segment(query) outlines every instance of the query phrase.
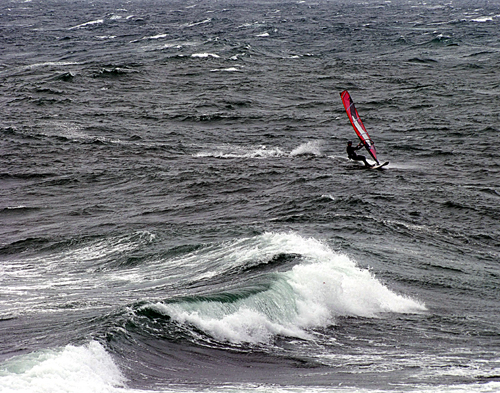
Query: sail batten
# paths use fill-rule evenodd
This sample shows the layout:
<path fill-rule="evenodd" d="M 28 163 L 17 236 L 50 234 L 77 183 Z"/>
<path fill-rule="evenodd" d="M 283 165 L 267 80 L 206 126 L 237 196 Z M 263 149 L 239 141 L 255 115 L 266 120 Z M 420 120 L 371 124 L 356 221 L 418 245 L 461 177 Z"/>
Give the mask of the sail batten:
<path fill-rule="evenodd" d="M 374 144 L 360 118 L 353 101 L 348 91 L 346 90 L 340 93 L 343 104 L 350 121 L 356 133 L 365 147 L 376 162 L 379 163 L 376 156 L 376 150 Z"/>

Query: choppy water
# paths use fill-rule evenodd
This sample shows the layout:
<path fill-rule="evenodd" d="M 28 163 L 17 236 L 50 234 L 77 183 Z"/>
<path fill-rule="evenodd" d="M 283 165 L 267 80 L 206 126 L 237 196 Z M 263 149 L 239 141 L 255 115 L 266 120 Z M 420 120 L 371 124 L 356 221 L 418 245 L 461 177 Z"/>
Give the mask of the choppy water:
<path fill-rule="evenodd" d="M 0 5 L 1 156 L 0 161 L 0 392 L 360 392 L 493 392 L 500 389 L 500 321 L 498 313 L 500 274 L 500 156 L 498 152 L 500 91 L 500 3 L 493 1 L 282 1 L 93 1 L 4 1 Z M 391 161 L 385 171 L 365 171 L 346 159 L 345 142 L 355 138 L 338 95 L 348 88 L 383 160 Z"/>

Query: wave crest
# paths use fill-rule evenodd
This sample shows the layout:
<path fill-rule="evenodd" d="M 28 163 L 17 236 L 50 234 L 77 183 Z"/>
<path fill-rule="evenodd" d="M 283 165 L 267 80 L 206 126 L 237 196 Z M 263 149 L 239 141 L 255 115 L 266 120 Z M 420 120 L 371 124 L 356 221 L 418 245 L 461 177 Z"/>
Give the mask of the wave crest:
<path fill-rule="evenodd" d="M 313 329 L 326 327 L 335 323 L 335 319 L 340 316 L 377 317 L 384 313 L 409 313 L 426 311 L 425 305 L 408 297 L 397 294 L 378 281 L 370 271 L 360 268 L 347 256 L 336 253 L 327 244 L 312 238 L 305 238 L 295 234 L 267 233 L 245 241 L 243 250 L 241 241 L 222 245 L 224 252 L 213 254 L 228 258 L 226 271 L 218 273 L 230 275 L 232 288 L 209 295 L 175 299 L 143 306 L 168 317 L 175 322 L 203 332 L 216 340 L 237 343 L 257 343 L 268 342 L 278 335 L 307 339 Z M 266 264 L 274 260 L 272 255 L 294 255 L 287 269 L 280 264 L 274 269 L 256 269 L 257 265 Z M 234 274 L 234 263 L 247 267 L 241 270 L 239 275 Z"/>

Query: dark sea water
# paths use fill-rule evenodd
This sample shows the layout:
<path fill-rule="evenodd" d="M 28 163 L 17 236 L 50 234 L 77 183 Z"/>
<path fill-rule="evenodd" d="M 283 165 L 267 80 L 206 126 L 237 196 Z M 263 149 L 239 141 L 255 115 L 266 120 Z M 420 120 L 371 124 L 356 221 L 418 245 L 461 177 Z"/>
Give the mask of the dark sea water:
<path fill-rule="evenodd" d="M 2 0 L 0 7 L 0 392 L 261 392 L 500 392 L 500 5 L 499 1 L 347 1 L 228 1 Z M 360 164 L 346 159 L 345 142 L 356 139 L 338 94 L 348 88 L 383 161 L 391 161 L 385 170 L 361 170 Z"/>

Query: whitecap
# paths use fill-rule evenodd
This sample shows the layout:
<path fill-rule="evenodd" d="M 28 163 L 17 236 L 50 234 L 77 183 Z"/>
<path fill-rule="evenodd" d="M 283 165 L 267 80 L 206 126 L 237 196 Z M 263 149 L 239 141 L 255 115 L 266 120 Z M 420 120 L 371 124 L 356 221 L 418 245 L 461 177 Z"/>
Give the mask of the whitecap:
<path fill-rule="evenodd" d="M 167 34 L 158 34 L 158 35 L 143 37 L 144 40 L 154 40 L 164 38 L 168 37 L 167 36 Z"/>
<path fill-rule="evenodd" d="M 472 19 L 470 20 L 473 22 L 482 23 L 489 22 L 493 21 L 494 18 L 500 18 L 500 15 L 495 15 L 493 16 L 485 16 Z"/>
<path fill-rule="evenodd" d="M 213 19 L 209 18 L 202 21 L 198 22 L 196 22 L 189 23 L 182 25 L 185 27 L 192 27 L 208 23 L 212 21 L 212 20 Z"/>
<path fill-rule="evenodd" d="M 196 54 L 192 54 L 191 57 L 196 58 L 206 58 L 210 57 L 215 58 L 219 58 L 220 56 L 216 54 L 212 53 L 194 53 Z"/>
<path fill-rule="evenodd" d="M 212 69 L 209 71 L 214 72 L 236 72 L 241 71 L 241 70 L 235 67 L 228 67 L 230 68 L 218 69 Z"/>
<path fill-rule="evenodd" d="M 82 346 L 68 345 L 61 349 L 44 350 L 14 357 L 1 364 L 0 381 L 1 391 L 5 393 L 9 392 L 49 392 L 53 393 L 66 392 L 84 393 L 113 391 L 118 388 L 124 388 L 126 380 L 116 364 L 100 343 L 92 341 L 86 345 Z"/>
<path fill-rule="evenodd" d="M 322 197 L 320 198 L 324 199 L 328 199 L 334 201 L 335 201 L 335 197 L 330 194 L 324 194 L 320 196 Z"/>
<path fill-rule="evenodd" d="M 69 30 L 78 29 L 100 24 L 104 23 L 104 19 L 99 19 L 97 20 L 91 21 L 75 26 L 69 28 Z"/>
<path fill-rule="evenodd" d="M 36 63 L 25 67 L 29 69 L 30 69 L 38 67 L 51 66 L 60 66 L 77 65 L 81 63 L 75 62 L 52 62 L 48 61 L 50 62 Z"/>

